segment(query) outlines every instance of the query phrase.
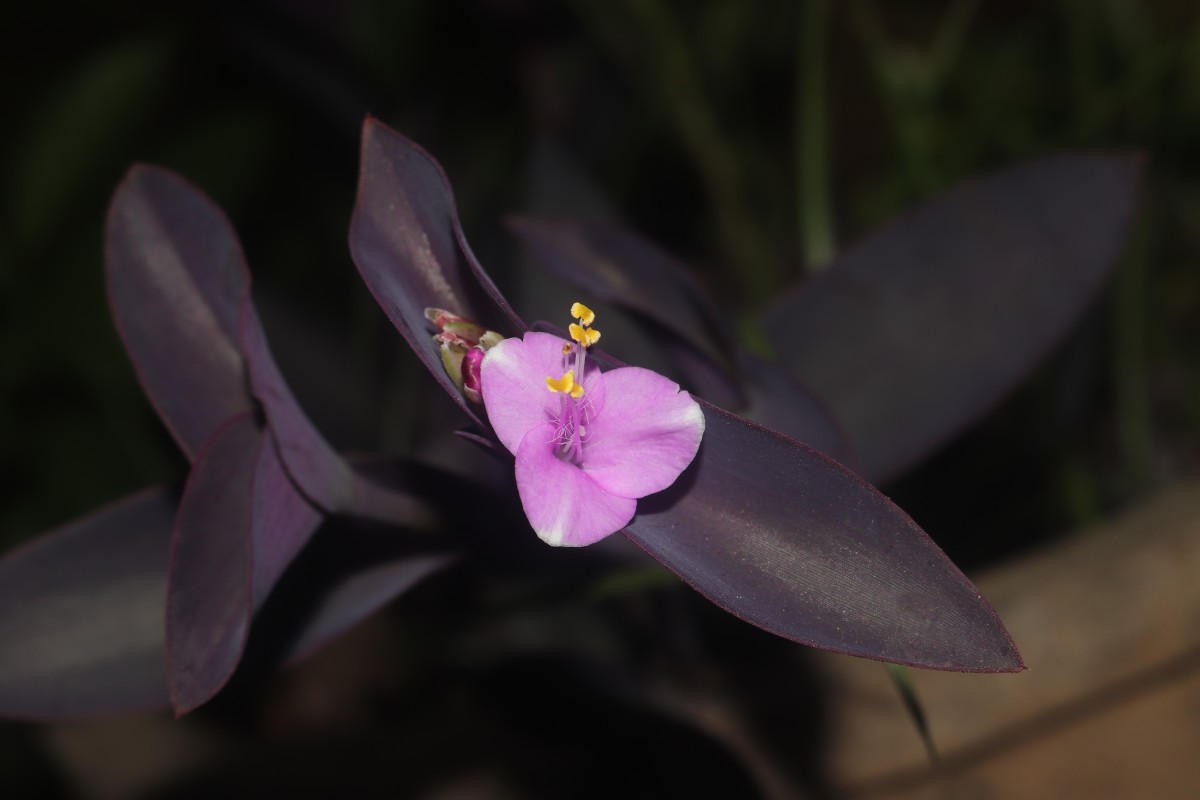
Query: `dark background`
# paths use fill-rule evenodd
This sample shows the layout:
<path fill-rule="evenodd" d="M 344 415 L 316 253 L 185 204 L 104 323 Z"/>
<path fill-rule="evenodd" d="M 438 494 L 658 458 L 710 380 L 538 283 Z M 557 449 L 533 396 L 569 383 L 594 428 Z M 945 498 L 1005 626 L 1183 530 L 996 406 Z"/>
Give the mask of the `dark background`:
<path fill-rule="evenodd" d="M 107 199 L 132 161 L 173 167 L 214 197 L 242 234 L 272 341 L 307 410 L 340 448 L 409 453 L 422 446 L 408 382 L 426 380 L 362 288 L 345 243 L 357 174 L 358 138 L 363 115 L 370 112 L 427 147 L 450 175 L 465 229 L 478 256 L 503 288 L 521 266 L 503 216 L 538 206 L 538 182 L 575 170 L 633 227 L 682 257 L 726 308 L 736 329 L 752 330 L 756 311 L 820 254 L 824 230 L 842 244 L 963 178 L 1034 155 L 1076 149 L 1139 150 L 1149 155 L 1140 214 L 1106 292 L 1074 331 L 1020 389 L 960 438 L 887 490 L 969 573 L 1107 516 L 1157 487 L 1195 471 L 1200 440 L 1200 277 L 1200 13 L 1183 0 L 835 3 L 823 27 L 821 5 L 786 0 L 669 2 L 516 0 L 301 2 L 74 3 L 11 8 L 0 30 L 0 338 L 0 546 L 7 547 L 144 485 L 181 480 L 186 468 L 140 390 L 109 320 L 104 298 L 101 235 Z M 0 726 L 0 779 L 31 793 L 61 781 L 29 726 Z M 830 227 L 823 229 L 802 187 L 819 166 L 827 173 Z M 214 714 L 237 730 L 255 730 L 254 698 L 241 697 Z M 804 155 L 803 144 L 814 129 L 827 133 L 828 157 Z M 657 589 L 638 603 L 691 603 Z M 435 704 L 426 710 L 433 730 L 451 716 Z M 399 725 L 387 735 L 414 736 L 412 727 Z M 413 690 L 393 675 L 393 693 Z"/>

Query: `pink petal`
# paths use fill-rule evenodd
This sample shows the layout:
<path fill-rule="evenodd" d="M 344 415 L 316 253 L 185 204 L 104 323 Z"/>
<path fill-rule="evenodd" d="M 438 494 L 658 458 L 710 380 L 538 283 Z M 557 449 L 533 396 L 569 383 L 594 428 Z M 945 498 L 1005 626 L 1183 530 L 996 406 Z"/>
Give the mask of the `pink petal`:
<path fill-rule="evenodd" d="M 615 496 L 603 490 L 579 468 L 558 458 L 555 452 L 555 426 L 545 423 L 528 431 L 516 453 L 516 477 L 519 494 L 527 517 L 540 538 L 551 545 L 580 546 L 591 544 L 625 527 L 633 517 L 636 507 L 636 499 Z"/>
<path fill-rule="evenodd" d="M 571 366 L 562 355 L 562 348 L 566 341 L 550 334 L 530 332 L 520 339 L 512 338 L 505 339 L 490 349 L 483 361 L 481 371 L 482 396 L 489 420 L 499 439 L 510 452 L 516 453 L 525 435 L 532 427 L 553 421 L 559 413 L 561 396 L 548 391 L 545 382 L 546 376 L 559 377 Z M 590 362 L 584 375 L 585 401 L 593 416 L 603 407 L 605 393 L 600 371 Z"/>
<path fill-rule="evenodd" d="M 704 431 L 704 415 L 698 404 L 674 382 L 652 371 L 636 367 L 625 367 L 604 373 L 606 400 L 603 414 L 598 415 L 587 428 L 582 470 L 607 492 L 623 497 L 638 498 L 663 490 L 672 484 L 695 457 Z"/>

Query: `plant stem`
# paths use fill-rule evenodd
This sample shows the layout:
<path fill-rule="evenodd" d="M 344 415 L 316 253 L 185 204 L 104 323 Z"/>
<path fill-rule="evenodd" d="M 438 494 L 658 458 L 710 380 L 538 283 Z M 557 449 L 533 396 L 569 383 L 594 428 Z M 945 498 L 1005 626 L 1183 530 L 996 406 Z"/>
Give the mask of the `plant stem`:
<path fill-rule="evenodd" d="M 830 192 L 826 71 L 829 31 L 829 0 L 809 0 L 802 4 L 796 64 L 797 158 L 799 197 L 798 231 L 805 272 L 813 273 L 822 270 L 832 259 L 835 251 Z"/>

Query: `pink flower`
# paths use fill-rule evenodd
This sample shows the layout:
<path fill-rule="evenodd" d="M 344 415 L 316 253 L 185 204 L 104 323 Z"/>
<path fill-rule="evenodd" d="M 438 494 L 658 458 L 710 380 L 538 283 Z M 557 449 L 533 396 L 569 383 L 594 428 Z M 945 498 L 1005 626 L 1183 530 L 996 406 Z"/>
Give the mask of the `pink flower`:
<path fill-rule="evenodd" d="M 637 499 L 669 487 L 695 458 L 704 430 L 704 415 L 698 404 L 674 382 L 654 372 L 638 367 L 617 368 L 604 373 L 586 360 L 586 348 L 599 339 L 591 310 L 577 303 L 571 309 L 577 320 L 570 329 L 574 344 L 547 333 L 527 332 L 521 339 L 507 338 L 489 349 L 481 365 L 482 396 L 491 424 L 501 442 L 516 458 L 516 481 L 524 510 L 537 535 L 551 545 L 580 546 L 590 544 L 625 527 L 634 516 Z"/>

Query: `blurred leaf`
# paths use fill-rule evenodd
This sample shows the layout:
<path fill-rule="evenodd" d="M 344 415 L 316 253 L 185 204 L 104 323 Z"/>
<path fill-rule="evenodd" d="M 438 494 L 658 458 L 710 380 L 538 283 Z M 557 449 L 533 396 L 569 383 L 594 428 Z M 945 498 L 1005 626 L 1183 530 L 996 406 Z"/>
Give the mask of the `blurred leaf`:
<path fill-rule="evenodd" d="M 731 355 L 732 338 L 720 316 L 683 265 L 649 241 L 614 224 L 574 220 L 556 220 L 522 217 L 509 220 L 509 228 L 532 254 L 553 273 L 579 287 L 591 303 L 595 299 L 605 300 L 621 306 L 650 321 L 692 349 L 710 365 L 706 382 L 724 384 L 713 386 L 721 394 L 708 398 L 715 401 L 731 399 L 734 406 L 743 402 Z"/>
<path fill-rule="evenodd" d="M 247 290 L 241 302 L 241 345 L 248 365 L 253 393 L 263 405 L 270 427 L 273 443 L 292 480 L 308 499 L 327 512 L 342 513 L 408 527 L 427 527 L 433 518 L 426 504 L 414 497 L 386 489 L 360 476 L 336 453 L 303 412 L 271 356 L 264 332 Z"/>
<path fill-rule="evenodd" d="M 857 458 L 843 429 L 823 401 L 797 384 L 779 365 L 745 352 L 742 357 L 742 371 L 745 376 L 748 405 L 738 412 L 742 416 L 805 444 L 839 462 L 852 468 L 857 468 Z"/>
<path fill-rule="evenodd" d="M 35 719 L 116 713 L 166 706 L 167 690 L 163 661 L 163 623 L 168 555 L 175 499 L 165 489 L 152 489 L 133 495 L 67 525 L 5 556 L 0 562 L 0 716 Z"/>
<path fill-rule="evenodd" d="M 133 166 L 115 192 L 109 212 L 106 229 L 106 273 L 113 318 L 145 392 L 188 459 L 193 461 L 202 445 L 222 422 L 251 408 L 238 341 L 238 305 L 248 289 L 248 275 L 241 246 L 224 216 L 203 194 L 170 171 L 146 165 Z"/>
<path fill-rule="evenodd" d="M 780 347 L 779 362 L 826 401 L 846 430 L 867 477 L 877 483 L 891 478 L 974 420 L 1023 378 L 1078 317 L 1116 258 L 1134 207 L 1140 160 L 1129 156 L 1062 156 L 1029 162 L 958 187 L 899 219 L 840 257 L 826 272 L 785 296 L 766 317 L 768 334 Z"/>
<path fill-rule="evenodd" d="M 348 529 L 337 531 L 337 537 L 317 538 L 312 553 L 306 552 L 298 559 L 296 574 L 289 573 L 280 584 L 280 603 L 275 607 L 284 609 L 282 616 L 301 617 L 298 629 L 287 642 L 285 660 L 291 662 L 302 659 L 428 577 L 454 563 L 458 556 L 450 553 L 413 553 L 410 543 L 401 541 L 386 531 Z M 251 637 L 253 645 L 259 633 L 256 628 Z M 268 620 L 265 607 L 263 621 Z"/>
<path fill-rule="evenodd" d="M 853 459 L 845 435 L 822 403 L 773 365 L 747 353 L 735 354 L 732 336 L 719 313 L 683 264 L 642 237 L 609 223 L 525 218 L 510 220 L 510 227 L 519 239 L 551 271 L 587 292 L 586 297 L 602 299 L 634 312 L 655 332 L 658 345 L 668 353 L 668 363 L 685 387 L 707 400 L 802 441 L 840 461 Z"/>
<path fill-rule="evenodd" d="M 64 209 L 98 173 L 110 155 L 140 124 L 165 87 L 170 50 L 165 41 L 149 39 L 121 41 L 84 59 L 27 121 L 28 135 L 16 165 L 13 189 L 16 231 L 26 240 L 35 241 L 55 230 L 56 221 L 65 217 Z"/>
<path fill-rule="evenodd" d="M 114 317 L 146 391 L 189 458 L 217 424 L 252 407 L 245 383 L 247 366 L 253 393 L 263 404 L 281 458 L 302 492 L 325 511 L 355 514 L 403 525 L 427 525 L 428 511 L 411 497 L 396 495 L 361 478 L 334 451 L 302 412 L 272 357 L 250 294 L 250 275 L 234 228 L 222 211 L 202 193 L 170 171 L 142 165 L 134 167 L 116 192 L 109 217 L 107 273 Z"/>
<path fill-rule="evenodd" d="M 167 574 L 175 508 L 175 494 L 159 487 L 130 496 L 48 534 L 0 558 L 0 717 L 40 720 L 133 712 L 167 707 L 170 703 L 164 659 Z M 222 581 L 230 593 L 196 598 L 214 607 L 204 612 L 240 627 L 246 600 L 262 606 L 262 622 L 251 629 L 250 650 L 277 654 L 268 664 L 301 659 L 454 559 L 453 554 L 414 553 L 411 544 L 389 533 L 342 529 L 306 548 L 279 583 L 280 590 L 264 603 L 265 595 L 310 532 L 306 521 L 316 512 L 304 505 L 278 503 L 279 497 L 288 497 L 287 478 L 267 442 L 257 466 L 259 485 L 253 517 L 271 522 L 255 526 L 254 589 L 245 582 L 246 543 L 219 527 L 205 529 L 216 542 L 192 539 L 183 550 L 207 549 L 213 557 L 206 577 L 192 561 L 194 590 Z M 193 494 L 187 525 L 194 525 L 205 498 L 227 507 L 231 504 L 215 478 L 201 496 Z M 256 439 L 244 424 L 227 445 Z M 293 516 L 270 518 L 272 510 Z"/>
<path fill-rule="evenodd" d="M 241 658 L 254 609 L 289 562 L 318 527 L 323 515 L 309 504 L 284 473 L 270 438 L 259 430 L 251 414 L 241 414 L 220 426 L 195 463 L 178 510 L 172 542 L 167 593 L 166 636 L 167 672 L 171 703 L 180 715 L 208 701 L 229 681 Z"/>

